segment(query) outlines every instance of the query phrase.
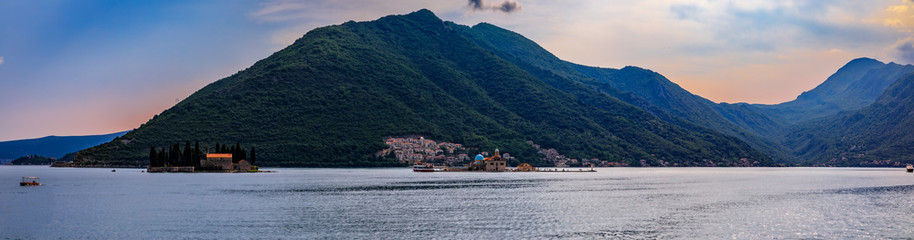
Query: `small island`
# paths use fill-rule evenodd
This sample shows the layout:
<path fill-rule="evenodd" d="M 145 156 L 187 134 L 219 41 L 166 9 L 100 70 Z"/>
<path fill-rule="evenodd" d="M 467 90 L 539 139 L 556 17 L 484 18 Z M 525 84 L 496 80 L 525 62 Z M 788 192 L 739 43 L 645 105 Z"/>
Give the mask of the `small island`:
<path fill-rule="evenodd" d="M 7 164 L 10 165 L 50 165 L 58 159 L 54 158 L 36 155 L 28 155 L 16 159 Z"/>
<path fill-rule="evenodd" d="M 157 151 L 154 145 L 150 147 L 149 159 L 150 163 L 146 171 L 151 173 L 164 172 L 224 172 L 228 173 L 249 172 L 262 172 L 254 164 L 256 160 L 256 154 L 253 146 L 250 150 L 250 155 L 238 144 L 230 147 L 217 143 L 215 147 L 211 150 L 207 147 L 201 150 L 198 142 L 191 148 L 189 140 L 182 151 L 179 144 L 175 144 L 169 149 L 163 148 Z"/>

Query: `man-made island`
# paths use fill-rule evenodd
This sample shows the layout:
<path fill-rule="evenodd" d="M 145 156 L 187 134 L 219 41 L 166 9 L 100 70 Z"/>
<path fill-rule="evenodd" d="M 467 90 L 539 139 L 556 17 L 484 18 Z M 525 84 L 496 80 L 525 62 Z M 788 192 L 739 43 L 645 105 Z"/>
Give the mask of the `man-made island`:
<path fill-rule="evenodd" d="M 260 172 L 257 166 L 253 165 L 256 159 L 255 149 L 251 148 L 250 158 L 248 159 L 247 150 L 243 149 L 239 144 L 229 147 L 217 143 L 213 149 L 214 153 L 210 153 L 209 146 L 201 150 L 198 142 L 191 148 L 189 140 L 182 151 L 179 144 L 174 144 L 171 148 L 167 150 L 163 148 L 158 152 L 154 146 L 151 147 L 149 157 L 150 163 L 146 171 L 151 173 L 158 172 Z"/>

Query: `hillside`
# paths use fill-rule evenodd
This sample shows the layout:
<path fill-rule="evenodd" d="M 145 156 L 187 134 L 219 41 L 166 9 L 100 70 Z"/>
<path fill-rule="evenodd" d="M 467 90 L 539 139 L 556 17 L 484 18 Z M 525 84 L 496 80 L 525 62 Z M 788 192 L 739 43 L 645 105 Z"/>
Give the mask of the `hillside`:
<path fill-rule="evenodd" d="M 767 157 L 736 138 L 702 128 L 684 128 L 563 75 L 536 70 L 505 59 L 470 37 L 478 30 L 440 20 L 427 9 L 406 15 L 388 16 L 371 22 L 352 22 L 314 29 L 291 45 L 246 69 L 209 85 L 115 141 L 81 151 L 75 157 L 78 163 L 146 165 L 149 146 L 163 146 L 174 142 L 197 141 L 206 144 L 239 142 L 243 145 L 256 147 L 260 166 L 392 166 L 402 164 L 387 158 L 374 157 L 373 153 L 384 148 L 384 136 L 419 135 L 485 150 L 497 148 L 533 165 L 544 165 L 528 140 L 574 158 L 594 158 L 631 164 L 692 166 L 777 165 Z"/>
<path fill-rule="evenodd" d="M 569 79 L 595 90 L 633 105 L 669 123 L 698 132 L 718 132 L 739 138 L 779 162 L 789 164 L 806 164 L 811 157 L 819 157 L 817 152 L 794 148 L 804 139 L 791 134 L 797 127 L 810 125 L 812 129 L 831 131 L 827 129 L 818 129 L 812 119 L 829 119 L 844 111 L 852 111 L 871 105 L 884 90 L 901 76 L 914 70 L 914 66 L 891 63 L 886 64 L 870 58 L 858 58 L 849 62 L 817 87 L 800 95 L 796 100 L 775 105 L 715 103 L 687 91 L 658 73 L 646 69 L 630 66 L 618 69 L 585 66 L 561 60 L 522 35 L 483 22 L 471 28 L 458 28 L 481 46 L 510 62 L 543 79 L 553 76 Z"/>
<path fill-rule="evenodd" d="M 721 106 L 687 91 L 658 73 L 649 70 L 631 66 L 620 69 L 602 68 L 585 66 L 561 60 L 534 42 L 517 33 L 489 24 L 481 23 L 471 28 L 461 28 L 466 36 L 476 41 L 479 45 L 541 78 L 546 78 L 553 75 L 568 79 L 638 107 L 665 121 L 693 131 L 722 133 L 739 138 L 764 153 L 782 162 L 788 162 L 794 159 L 776 143 L 761 137 L 754 131 L 765 132 L 782 127 L 781 124 L 751 109 L 735 107 Z"/>
<path fill-rule="evenodd" d="M 857 111 L 845 112 L 833 117 L 796 126 L 786 137 L 788 146 L 792 147 L 796 153 L 807 160 L 806 165 L 823 166 L 868 166 L 897 167 L 914 163 L 914 114 L 914 75 L 910 74 L 899 79 L 886 89 L 873 104 Z"/>
<path fill-rule="evenodd" d="M 8 141 L 0 142 L 0 159 L 7 159 L 12 160 L 24 156 L 29 155 L 52 156 L 50 157 L 60 158 L 67 154 L 108 142 L 127 133 L 128 131 L 114 133 L 101 135 L 75 136 L 50 136 L 39 138 Z"/>

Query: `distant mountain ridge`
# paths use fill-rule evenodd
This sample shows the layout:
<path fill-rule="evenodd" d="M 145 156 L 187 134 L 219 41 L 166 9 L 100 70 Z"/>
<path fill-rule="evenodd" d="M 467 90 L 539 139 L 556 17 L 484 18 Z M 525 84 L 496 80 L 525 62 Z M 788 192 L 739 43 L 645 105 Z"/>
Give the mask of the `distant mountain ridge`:
<path fill-rule="evenodd" d="M 832 75 L 824 82 L 813 89 L 802 93 L 795 100 L 779 104 L 771 105 L 753 104 L 770 116 L 791 124 L 834 115 L 842 111 L 851 111 L 865 107 L 873 103 L 885 89 L 903 75 L 914 71 L 914 65 L 901 65 L 893 63 L 886 64 L 870 58 L 858 58 L 849 62 Z"/>
<path fill-rule="evenodd" d="M 240 142 L 244 145 L 256 147 L 260 164 L 267 166 L 333 166 L 340 167 L 395 166 L 403 163 L 373 154 L 384 148 L 383 137 L 400 135 L 420 135 L 443 141 L 460 143 L 480 151 L 498 148 L 525 162 L 542 166 L 539 156 L 528 140 L 573 158 L 595 158 L 638 166 L 776 166 L 775 162 L 738 139 L 698 125 L 674 124 L 603 92 L 618 91 L 609 88 L 598 90 L 580 82 L 578 76 L 532 67 L 524 61 L 513 61 L 507 54 L 491 51 L 488 45 L 504 39 L 484 37 L 498 33 L 485 24 L 469 27 L 443 21 L 427 9 L 404 15 L 394 15 L 367 22 L 352 22 L 314 29 L 288 47 L 236 74 L 208 85 L 123 137 L 123 141 L 114 141 L 78 152 L 75 161 L 87 164 L 144 165 L 150 147 L 186 141 L 199 141 L 203 144 Z M 572 68 L 553 58 L 534 59 L 565 68 Z"/>
<path fill-rule="evenodd" d="M 796 126 L 788 135 L 786 144 L 792 148 L 807 161 L 804 165 L 823 166 L 860 166 L 903 167 L 907 164 L 914 164 L 914 74 L 908 74 L 893 83 L 873 104 L 855 111 L 843 112 L 833 117 L 810 122 Z"/>
<path fill-rule="evenodd" d="M 0 142 L 0 159 L 5 159 L 10 160 L 29 155 L 36 155 L 60 158 L 67 154 L 108 142 L 129 132 L 128 131 L 99 135 L 73 136 L 49 136 L 40 138 L 5 141 Z"/>

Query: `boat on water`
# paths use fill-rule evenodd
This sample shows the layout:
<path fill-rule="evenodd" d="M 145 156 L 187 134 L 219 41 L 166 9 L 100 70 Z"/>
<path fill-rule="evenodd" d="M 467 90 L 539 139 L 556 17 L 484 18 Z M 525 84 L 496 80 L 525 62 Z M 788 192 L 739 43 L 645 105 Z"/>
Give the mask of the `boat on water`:
<path fill-rule="evenodd" d="M 910 173 L 914 172 L 914 165 L 908 164 L 906 168 L 906 170 L 909 174 Z"/>
<path fill-rule="evenodd" d="M 20 183 L 20 186 L 39 186 L 41 185 L 38 181 L 39 178 L 37 177 L 22 177 L 22 179 Z"/>
<path fill-rule="evenodd" d="M 435 172 L 435 169 L 433 165 L 432 164 L 424 163 L 418 163 L 414 165 L 413 166 L 413 171 L 416 172 Z"/>

